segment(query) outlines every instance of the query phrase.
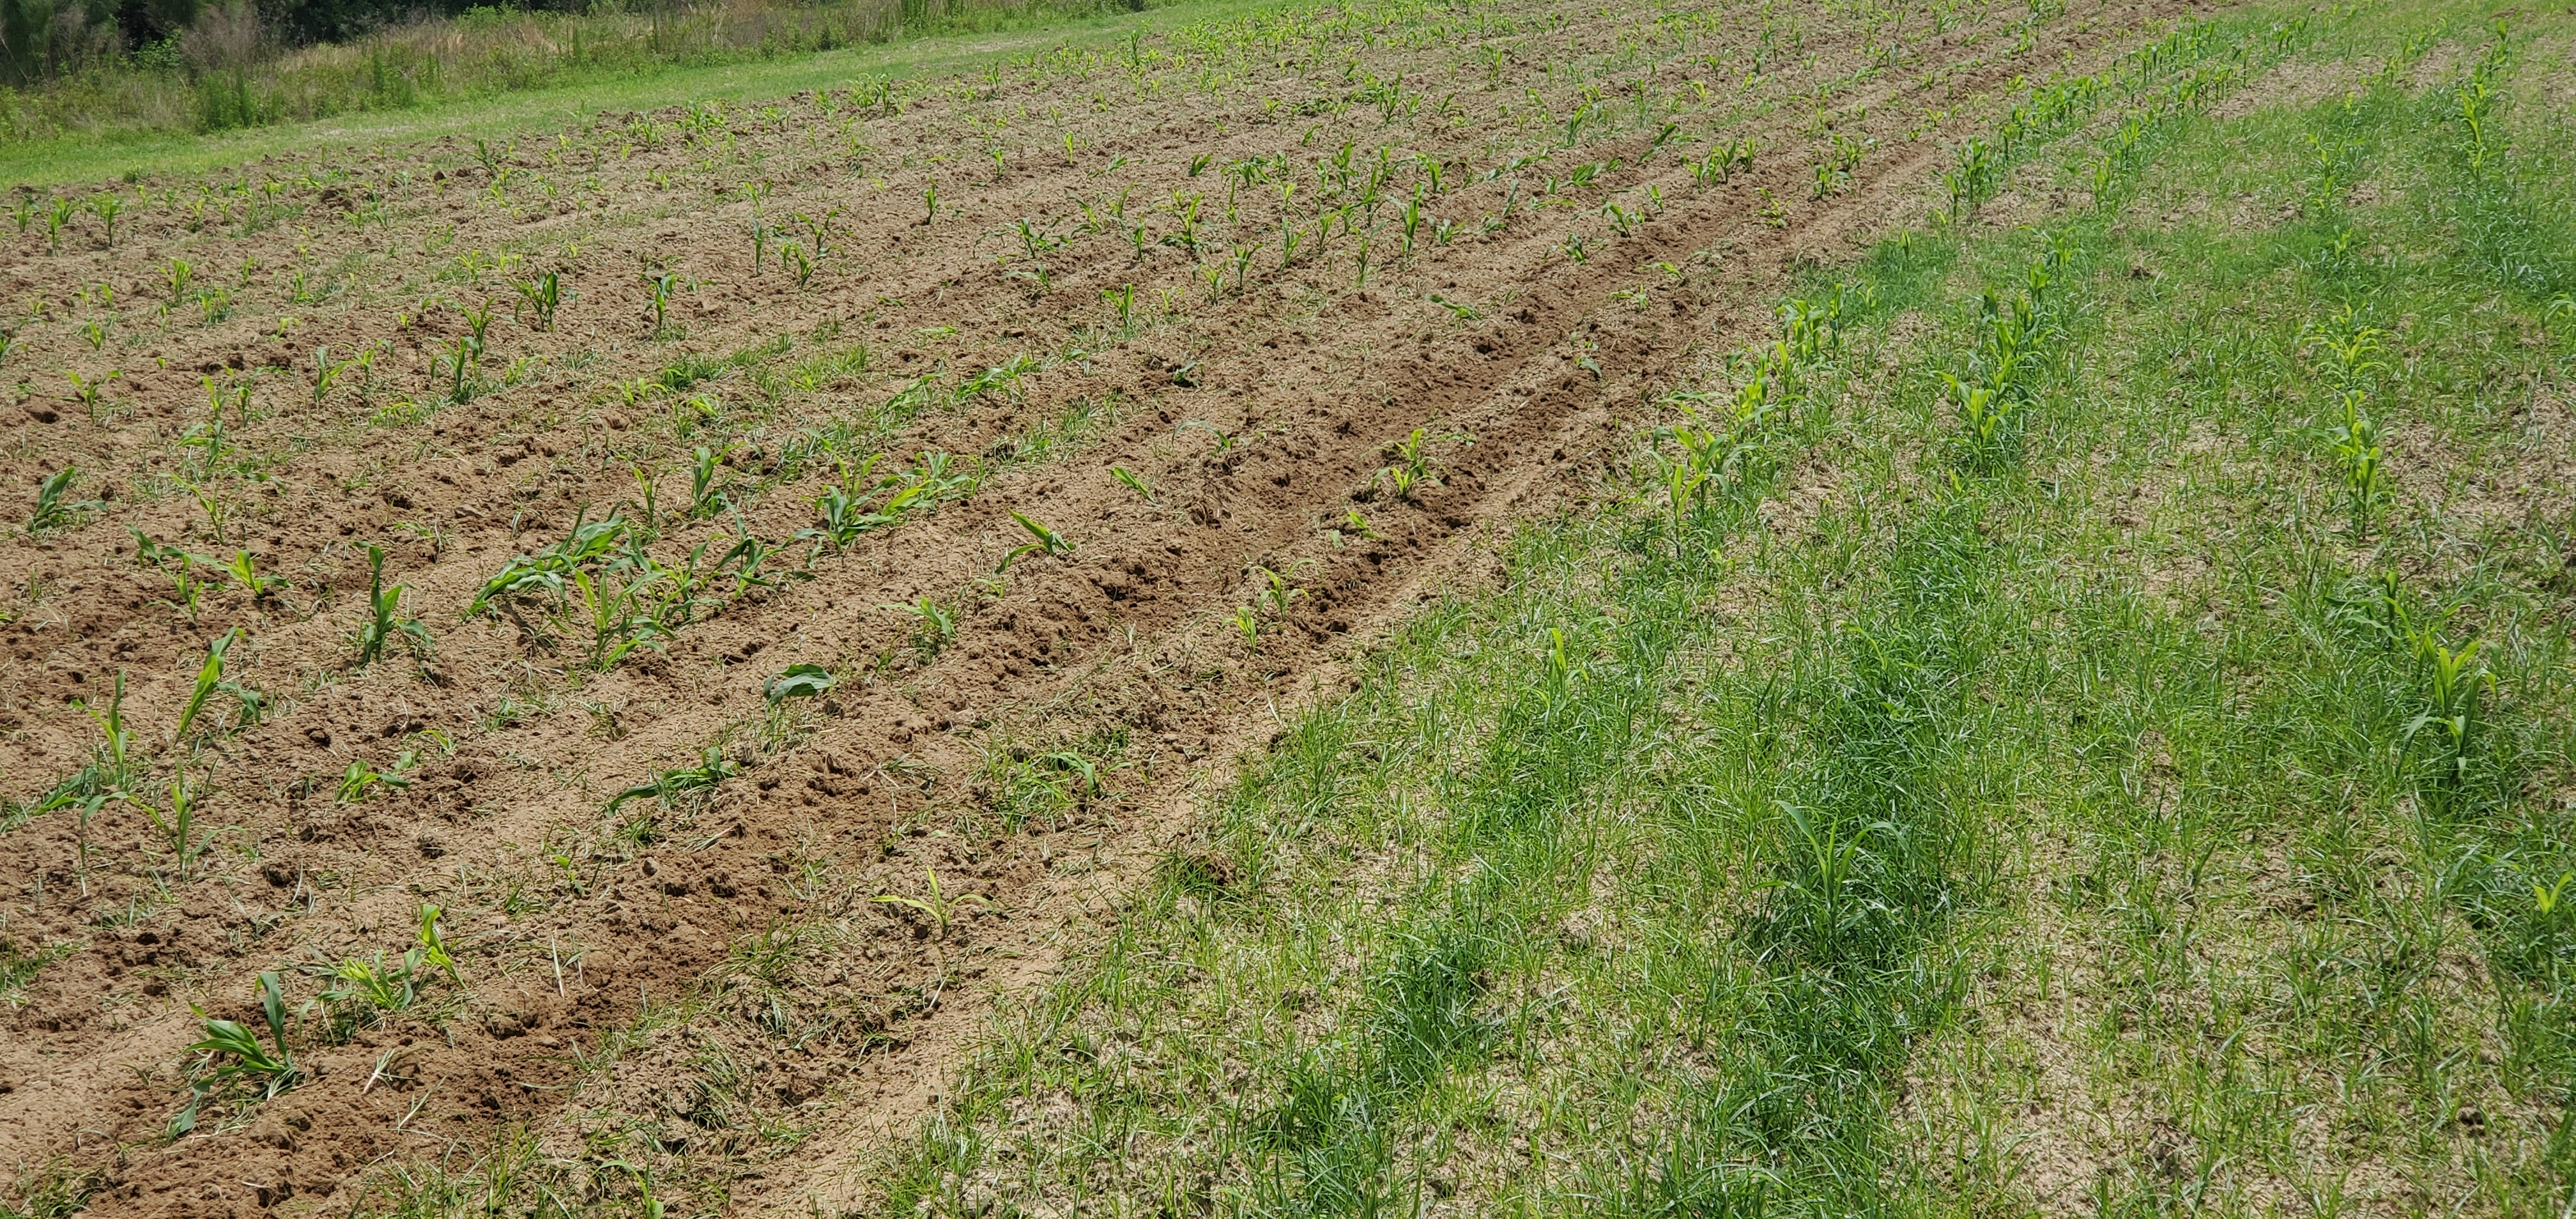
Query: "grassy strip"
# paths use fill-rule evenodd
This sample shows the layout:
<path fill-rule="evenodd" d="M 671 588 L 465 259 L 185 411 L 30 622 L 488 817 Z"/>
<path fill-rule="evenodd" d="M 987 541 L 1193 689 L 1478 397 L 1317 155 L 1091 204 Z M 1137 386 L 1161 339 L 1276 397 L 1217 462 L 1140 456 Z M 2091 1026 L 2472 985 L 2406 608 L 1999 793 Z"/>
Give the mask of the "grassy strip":
<path fill-rule="evenodd" d="M 1283 0 L 1184 0 L 1145 12 L 1079 16 L 1009 31 L 962 32 L 778 59 L 621 74 L 410 108 L 341 114 L 330 118 L 206 134 L 139 133 L 105 140 L 92 135 L 0 145 L 0 179 L 35 187 L 97 182 L 143 174 L 187 173 L 274 156 L 296 156 L 331 147 L 355 149 L 455 136 L 503 137 L 580 125 L 603 111 L 646 111 L 704 101 L 754 102 L 867 81 L 935 77 L 1064 46 L 1094 47 L 1281 8 Z"/>
<path fill-rule="evenodd" d="M 2511 28 L 2501 44 L 2476 9 L 2387 6 L 2347 23 L 2283 83 L 2326 82 L 2285 105 L 2191 128 L 2130 205 L 2109 256 L 2138 270 L 2108 291 L 2107 340 L 2076 383 L 2041 466 L 2069 505 L 2051 547 L 2068 557 L 2073 659 L 2091 673 L 2083 702 L 2054 727 L 2056 752 L 2087 761 L 2082 798 L 2036 811 L 2005 884 L 2010 922 L 1963 1020 L 1922 1055 L 1913 1112 L 1927 1166 L 1961 1212 L 2562 1214 L 2576 1198 L 2576 1135 L 2566 1107 L 2576 1070 L 2576 916 L 2565 902 L 2576 846 L 2569 804 L 2568 531 L 2576 506 L 2547 472 L 2564 461 L 2572 328 L 2567 117 L 2542 103 L 2550 78 L 2520 50 L 2566 37 L 2563 19 Z"/>
<path fill-rule="evenodd" d="M 1096 970 L 1022 1015 L 890 1178 L 883 1213 L 1164 1209 L 1187 1213 L 1377 1214 L 1433 1207 L 1475 1213 L 1715 1214 L 1909 1209 L 1934 1195 L 1888 1109 L 1916 1045 L 1970 991 L 2000 852 L 2025 808 L 2074 795 L 2054 729 L 2092 670 L 2065 663 L 2053 614 L 2066 590 L 2047 528 L 2055 486 L 2022 470 L 2095 327 L 2082 303 L 2110 227 L 2099 217 L 2043 235 L 1911 239 L 1877 253 L 1851 282 L 1791 304 L 1783 343 L 1673 400 L 1694 409 L 1642 463 L 1631 493 L 1604 514 L 1527 531 L 1512 547 L 1505 589 L 1439 607 L 1371 663 L 1358 693 L 1305 719 L 1219 808 L 1200 847 L 1178 853 Z M 2211 26 L 2169 43 L 2103 185 L 2138 174 L 2177 119 L 2286 44 L 2273 30 Z M 1909 342 L 1877 324 L 1920 303 L 1939 321 Z M 1761 507 L 1784 498 L 1818 509 L 1804 526 L 1765 526 Z M 1882 374 L 1901 365 L 1945 369 L 1956 381 Z"/>

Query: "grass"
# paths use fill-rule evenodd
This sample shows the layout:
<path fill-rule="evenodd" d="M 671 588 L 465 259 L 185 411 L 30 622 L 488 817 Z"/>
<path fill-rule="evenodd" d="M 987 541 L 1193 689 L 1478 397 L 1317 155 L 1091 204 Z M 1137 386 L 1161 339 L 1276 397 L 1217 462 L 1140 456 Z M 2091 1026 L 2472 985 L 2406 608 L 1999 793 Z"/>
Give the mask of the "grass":
<path fill-rule="evenodd" d="M 2285 24 L 2257 9 L 2170 39 L 2101 101 L 2141 122 L 1981 146 L 1945 201 L 1957 215 L 1801 290 L 1781 345 L 1712 362 L 1672 397 L 1602 510 L 1525 529 L 1498 588 L 1437 603 L 1368 660 L 1357 691 L 1300 717 L 1202 821 L 1087 967 L 1008 1011 L 918 1141 L 880 1165 L 871 1213 L 1560 1214 L 2561 1214 L 2576 1201 L 2576 913 L 2566 557 L 2576 506 L 2542 474 L 2567 440 L 2527 422 L 2576 369 L 2576 344 L 2550 311 L 2572 281 L 2567 117 L 2548 106 L 2547 19 L 2497 42 L 2478 11 L 2385 5 Z M 2062 210 L 1988 225 L 2018 171 L 2062 189 Z M 2343 81 L 2324 101 L 2271 98 L 2265 71 Z M 2364 409 L 2378 429 L 2357 504 L 2353 416 Z M 2343 355 L 2366 327 L 2403 360 Z"/>
<path fill-rule="evenodd" d="M 107 140 L 86 136 L 0 145 L 0 178 L 37 188 L 151 174 L 187 173 L 334 147 L 357 149 L 455 136 L 493 140 L 549 133 L 589 121 L 600 112 L 648 111 L 684 104 L 757 102 L 869 80 L 900 80 L 957 73 L 996 60 L 1056 47 L 1119 44 L 1186 25 L 1270 11 L 1287 0 L 1189 0 L 1139 13 L 1076 17 L 1020 30 L 951 33 L 780 59 L 671 69 L 400 109 L 349 113 L 318 120 L 203 134 L 143 134 Z"/>

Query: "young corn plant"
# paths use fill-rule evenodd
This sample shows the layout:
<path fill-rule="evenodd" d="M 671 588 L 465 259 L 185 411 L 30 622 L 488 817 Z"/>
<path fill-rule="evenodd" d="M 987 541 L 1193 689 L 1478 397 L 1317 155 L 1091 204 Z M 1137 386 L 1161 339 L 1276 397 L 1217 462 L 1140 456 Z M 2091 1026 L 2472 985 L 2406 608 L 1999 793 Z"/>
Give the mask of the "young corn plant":
<path fill-rule="evenodd" d="M 173 744 L 184 745 L 188 740 L 189 731 L 213 694 L 226 687 L 223 678 L 229 649 L 241 635 L 237 627 L 210 642 L 206 660 L 202 663 L 189 698 L 184 706 L 173 733 Z"/>
<path fill-rule="evenodd" d="M 909 634 L 909 643 L 917 655 L 924 660 L 934 659 L 955 637 L 957 629 L 956 616 L 950 607 L 924 594 L 908 605 L 892 607 L 901 609 L 911 616 L 912 624 Z"/>
<path fill-rule="evenodd" d="M 182 771 L 174 776 L 167 788 L 168 805 L 166 809 L 129 794 L 123 798 L 143 809 L 150 823 L 174 857 L 176 878 L 184 881 L 214 835 L 213 830 L 201 835 L 195 831 L 195 798 Z"/>
<path fill-rule="evenodd" d="M 580 607 L 587 619 L 591 643 L 586 665 L 595 671 L 606 672 L 638 647 L 662 648 L 670 633 L 662 624 L 657 611 L 661 602 L 652 595 L 663 579 L 659 571 L 639 574 L 612 584 L 610 575 L 602 574 L 596 581 L 589 572 L 575 571 L 572 576 Z"/>
<path fill-rule="evenodd" d="M 264 575 L 258 572 L 256 559 L 248 550 L 237 550 L 232 559 L 222 567 L 224 571 L 255 603 L 265 602 L 291 586 L 290 580 L 284 576 Z"/>
<path fill-rule="evenodd" d="M 98 500 L 72 500 L 65 497 L 76 475 L 76 466 L 67 465 L 60 470 L 44 479 L 39 485 L 34 509 L 24 530 L 29 535 L 71 527 L 90 515 L 104 510 L 104 504 Z"/>
<path fill-rule="evenodd" d="M 90 201 L 90 209 L 101 222 L 104 228 L 106 246 L 110 249 L 114 247 L 116 221 L 124 206 L 120 196 L 112 191 L 95 197 Z"/>
<path fill-rule="evenodd" d="M 548 271 L 542 274 L 515 284 L 522 307 L 533 320 L 533 329 L 552 332 L 559 307 L 570 295 L 562 288 L 560 271 Z"/>
<path fill-rule="evenodd" d="M 2341 419 L 2329 434 L 2330 449 L 2340 469 L 2340 485 L 2356 538 L 2368 537 L 2380 508 L 2391 499 L 2391 482 L 2384 465 L 2384 448 L 2377 423 L 2361 408 L 2365 395 L 2359 389 L 2347 389 L 2341 393 Z"/>
<path fill-rule="evenodd" d="M 461 971 L 445 942 L 440 924 L 444 909 L 436 904 L 422 904 L 417 912 L 416 949 L 424 964 L 438 968 L 453 986 L 463 986 Z"/>
<path fill-rule="evenodd" d="M 997 573 L 1007 571 L 1011 564 L 1024 555 L 1038 554 L 1062 557 L 1074 553 L 1074 546 L 1058 532 L 1020 512 L 1014 510 L 1009 514 L 1034 540 L 1009 551 L 997 569 Z"/>
<path fill-rule="evenodd" d="M 1951 200 L 1950 220 L 1965 219 L 1995 194 L 1998 160 L 1992 147 L 1983 139 L 1972 137 L 1962 145 L 1954 168 L 1943 173 L 1942 180 Z"/>
<path fill-rule="evenodd" d="M 722 745 L 704 747 L 699 766 L 658 771 L 651 779 L 618 792 L 605 805 L 603 811 L 613 815 L 629 801 L 650 798 L 660 807 L 670 807 L 676 799 L 698 793 L 711 792 L 725 780 L 740 774 L 742 766 L 726 756 Z M 615 837 L 637 845 L 645 845 L 658 836 L 652 812 L 648 810 L 628 819 L 617 829 Z"/>
<path fill-rule="evenodd" d="M 764 683 L 763 691 L 767 712 L 761 732 L 761 752 L 773 753 L 791 745 L 802 736 L 790 704 L 797 699 L 810 700 L 824 697 L 837 687 L 838 681 L 823 665 L 800 663 L 788 667 Z"/>
<path fill-rule="evenodd" d="M 370 565 L 369 618 L 360 628 L 357 664 L 362 668 L 380 660 L 388 643 L 401 641 L 417 663 L 427 665 L 433 646 L 431 634 L 421 620 L 401 614 L 401 600 L 408 587 L 399 583 L 387 588 L 381 579 L 385 552 L 380 545 L 369 542 L 366 546 Z"/>
<path fill-rule="evenodd" d="M 466 608 L 465 617 L 482 615 L 511 600 L 542 593 L 559 602 L 571 591 L 570 577 L 575 571 L 593 570 L 616 555 L 618 543 L 629 536 L 631 522 L 620 516 L 613 515 L 596 522 L 578 521 L 568 536 L 543 550 L 516 556 L 482 587 Z"/>
<path fill-rule="evenodd" d="M 867 508 L 863 499 L 854 496 L 843 486 L 828 487 L 814 502 L 820 519 L 817 525 L 798 532 L 798 540 L 813 540 L 816 550 L 828 545 L 835 553 L 843 553 L 865 533 L 899 524 L 902 518 L 899 512 L 874 511 Z"/>
<path fill-rule="evenodd" d="M 1116 479 L 1149 505 L 1156 503 L 1153 489 L 1143 478 L 1127 470 L 1122 466 L 1113 464 L 1109 470 Z"/>
<path fill-rule="evenodd" d="M 2455 649 L 2446 644 L 2432 625 L 2411 630 L 2409 641 L 2420 676 L 2419 710 L 2403 730 L 2407 740 L 2419 749 L 2426 780 L 2421 789 L 2433 811 L 2447 815 L 2457 809 L 2473 771 L 2472 757 L 2478 733 L 2481 694 L 2494 691 L 2496 683 L 2480 655 L 2481 643 L 2473 640 Z"/>
<path fill-rule="evenodd" d="M 651 337 L 658 339 L 670 336 L 670 329 L 667 320 L 668 309 L 675 295 L 687 287 L 686 282 L 677 274 L 665 271 L 641 273 L 639 277 L 648 290 L 648 301 L 653 321 Z"/>
<path fill-rule="evenodd" d="M 175 1139 L 195 1128 L 204 1102 L 219 1089 L 241 1092 L 254 1103 L 273 1099 L 294 1087 L 303 1077 L 287 1044 L 285 1003 L 277 973 L 264 971 L 258 975 L 261 1007 L 269 1033 L 269 1044 L 263 1045 L 255 1033 L 238 1022 L 210 1017 L 200 1008 L 190 1007 L 201 1021 L 201 1039 L 187 1048 L 204 1056 L 192 1074 L 190 1101 L 169 1123 L 168 1134 Z"/>
<path fill-rule="evenodd" d="M 414 754 L 404 753 L 390 769 L 380 770 L 364 759 L 352 760 L 335 789 L 335 797 L 338 802 L 352 804 L 364 802 L 380 788 L 389 791 L 403 790 L 410 786 L 411 779 L 403 773 L 413 761 Z"/>
<path fill-rule="evenodd" d="M 94 378 L 85 378 L 75 371 L 66 370 L 65 376 L 71 382 L 76 400 L 80 402 L 93 424 L 101 423 L 103 395 L 108 383 L 122 377 L 122 370 L 113 370 Z"/>
<path fill-rule="evenodd" d="M 335 362 L 330 358 L 330 348 L 327 344 L 318 346 L 315 351 L 315 369 L 313 405 L 320 406 L 333 389 L 354 373 L 362 373 L 372 366 L 373 348 L 364 349 L 357 355 Z"/>
<path fill-rule="evenodd" d="M 690 518 L 709 516 L 723 509 L 729 502 L 718 486 L 723 463 L 739 446 L 727 444 L 720 448 L 699 447 L 694 450 L 691 468 L 692 504 L 683 516 Z"/>

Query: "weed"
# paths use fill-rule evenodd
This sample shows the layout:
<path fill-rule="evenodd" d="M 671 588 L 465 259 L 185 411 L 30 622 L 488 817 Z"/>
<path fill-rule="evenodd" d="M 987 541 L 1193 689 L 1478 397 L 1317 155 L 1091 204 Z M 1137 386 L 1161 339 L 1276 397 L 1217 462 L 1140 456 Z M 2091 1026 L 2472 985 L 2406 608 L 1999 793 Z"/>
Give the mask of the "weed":
<path fill-rule="evenodd" d="M 773 711 L 779 710 L 788 699 L 821 697 L 836 687 L 838 682 L 825 667 L 809 663 L 801 663 L 787 667 L 764 684 L 765 701 Z"/>
<path fill-rule="evenodd" d="M 932 921 L 937 936 L 944 938 L 960 911 L 969 906 L 990 908 L 990 900 L 971 892 L 951 896 L 945 893 L 933 869 L 925 869 L 927 896 L 917 897 L 893 894 L 878 895 L 874 902 L 899 906 L 917 911 Z"/>

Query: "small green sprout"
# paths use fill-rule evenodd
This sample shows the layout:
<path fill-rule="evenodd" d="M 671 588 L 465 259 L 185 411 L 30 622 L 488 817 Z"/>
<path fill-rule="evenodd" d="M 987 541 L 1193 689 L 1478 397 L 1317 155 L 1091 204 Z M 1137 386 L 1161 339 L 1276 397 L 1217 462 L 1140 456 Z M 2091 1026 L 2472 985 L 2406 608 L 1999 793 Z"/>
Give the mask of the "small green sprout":
<path fill-rule="evenodd" d="M 1033 541 L 1014 549 L 1006 556 L 997 570 L 1007 570 L 1012 563 L 1024 555 L 1035 553 L 1056 556 L 1069 556 L 1076 550 L 1073 544 L 1056 531 L 1024 514 L 1014 510 L 1010 514 L 1017 523 L 1032 536 Z"/>

